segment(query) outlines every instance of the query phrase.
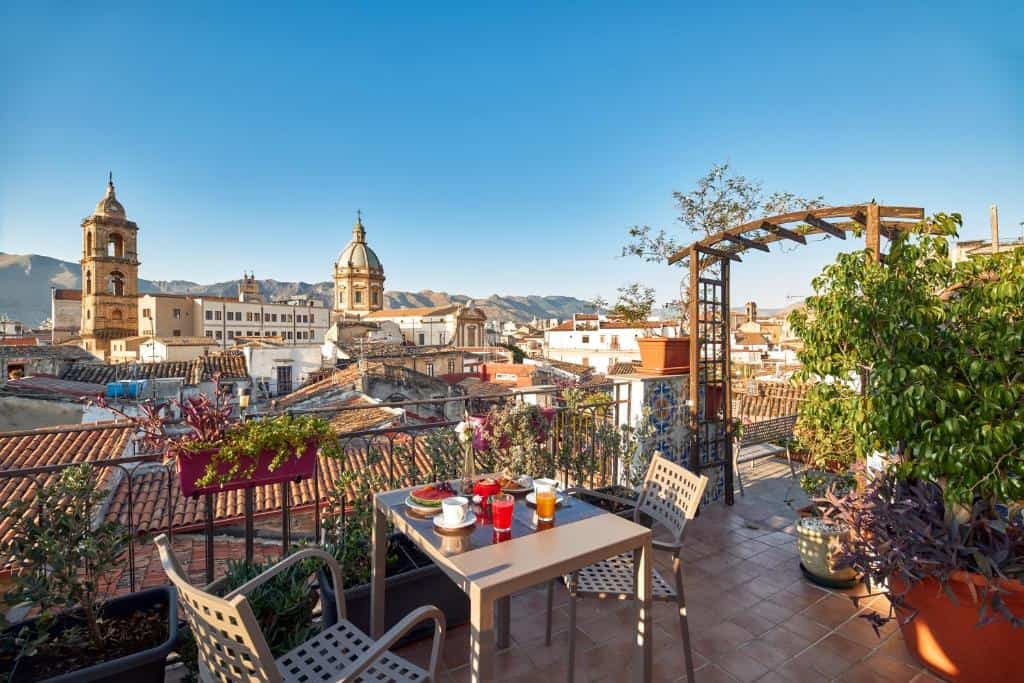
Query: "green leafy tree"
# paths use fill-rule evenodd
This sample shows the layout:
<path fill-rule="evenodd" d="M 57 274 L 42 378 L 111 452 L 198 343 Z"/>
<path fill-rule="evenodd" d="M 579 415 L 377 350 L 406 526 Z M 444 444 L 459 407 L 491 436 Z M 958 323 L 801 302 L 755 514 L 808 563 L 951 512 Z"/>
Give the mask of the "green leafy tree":
<path fill-rule="evenodd" d="M 819 468 L 840 469 L 852 465 L 856 458 L 856 450 L 854 442 L 853 425 L 860 397 L 849 385 L 838 382 L 834 383 L 819 382 L 811 385 L 801 406 L 794 431 L 798 444 L 808 455 L 812 465 Z"/>
<path fill-rule="evenodd" d="M 808 298 L 805 310 L 793 312 L 789 321 L 805 346 L 799 354 L 805 379 L 829 377 L 852 384 L 866 382 L 863 393 L 850 401 L 854 447 L 859 455 L 892 448 L 901 454 L 898 476 L 909 479 L 921 479 L 941 485 L 947 502 L 970 506 L 977 499 L 991 504 L 1024 499 L 1024 249 L 952 264 L 948 257 L 946 237 L 955 236 L 962 223 L 959 214 L 938 214 L 923 223 L 916 234 L 896 233 L 883 263 L 877 263 L 864 251 L 841 255 L 814 280 L 815 295 Z"/>
<path fill-rule="evenodd" d="M 92 468 L 86 464 L 65 469 L 54 482 L 38 489 L 32 498 L 15 500 L 2 509 L 4 524 L 10 525 L 11 533 L 4 547 L 5 556 L 17 560 L 20 569 L 13 574 L 14 586 L 5 596 L 5 601 L 12 605 L 27 602 L 37 605 L 44 627 L 62 613 L 78 610 L 84 620 L 84 642 L 102 653 L 107 637 L 107 626 L 102 617 L 102 606 L 114 587 L 112 578 L 108 573 L 117 563 L 127 546 L 128 538 L 123 528 L 116 523 L 96 520 L 97 511 L 107 494 L 98 487 Z"/>

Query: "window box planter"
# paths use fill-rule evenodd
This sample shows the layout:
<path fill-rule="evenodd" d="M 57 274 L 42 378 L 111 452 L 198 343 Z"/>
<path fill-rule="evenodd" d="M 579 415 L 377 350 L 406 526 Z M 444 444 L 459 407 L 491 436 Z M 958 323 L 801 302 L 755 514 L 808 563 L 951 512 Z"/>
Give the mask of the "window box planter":
<path fill-rule="evenodd" d="M 637 337 L 641 358 L 641 372 L 646 374 L 667 375 L 681 374 L 689 371 L 689 357 L 690 341 L 689 337 Z"/>
<path fill-rule="evenodd" d="M 385 582 L 386 588 L 386 611 L 384 629 L 390 628 L 413 610 L 425 605 L 435 605 L 444 613 L 448 629 L 469 621 L 469 600 L 465 593 L 456 586 L 446 574 L 402 535 L 395 535 L 398 559 L 387 569 Z M 365 633 L 370 633 L 370 583 L 344 589 L 347 619 Z M 318 573 L 324 626 L 335 625 L 338 620 L 335 603 L 335 592 L 329 572 L 321 567 Z M 404 644 L 432 636 L 432 623 L 426 623 L 407 634 L 399 643 Z"/>
<path fill-rule="evenodd" d="M 163 681 L 166 659 L 176 645 L 178 638 L 177 594 L 172 585 L 145 590 L 109 600 L 104 605 L 104 618 L 125 617 L 135 612 L 159 606 L 166 611 L 167 635 L 164 641 L 132 654 L 102 662 L 43 680 L 49 683 L 79 683 L 97 681 L 112 683 L 134 683 L 140 681 Z M 9 674 L 11 683 L 41 680 L 32 672 L 31 659 L 14 662 L 13 667 L 0 673 Z M 59 632 L 82 622 L 73 616 L 61 616 L 52 628 Z M 31 619 L 6 629 L 5 635 L 12 634 L 13 630 L 36 623 L 37 619 Z"/>
<path fill-rule="evenodd" d="M 212 462 L 219 449 L 209 449 L 193 453 L 187 452 L 178 452 L 176 459 L 182 494 L 188 497 L 221 492 L 261 485 L 300 480 L 312 478 L 315 470 L 318 446 L 312 441 L 298 457 L 289 457 L 275 469 L 271 471 L 269 467 L 275 456 L 275 452 L 268 450 L 262 452 L 255 457 L 256 466 L 253 475 L 207 486 L 200 486 L 196 483 L 205 475 L 208 464 Z M 230 463 L 219 463 L 216 468 L 219 474 L 226 475 L 231 469 Z M 248 466 L 248 462 L 242 464 Z"/>
<path fill-rule="evenodd" d="M 1019 680 L 1021 674 L 1019 654 L 1024 650 L 1024 628 L 1015 628 L 1004 618 L 998 615 L 986 625 L 978 625 L 978 602 L 986 584 L 981 576 L 963 571 L 953 572 L 949 586 L 957 602 L 952 601 L 936 579 L 929 578 L 914 585 L 904 596 L 905 605 L 896 605 L 895 609 L 907 650 L 933 673 L 949 681 L 978 682 Z M 1005 580 L 1000 583 L 1004 601 L 1012 614 L 1019 618 L 1024 616 L 1024 584 L 1018 581 Z M 898 595 L 907 590 L 907 585 L 899 576 L 892 576 L 889 581 L 891 591 Z M 969 583 L 977 588 L 978 598 L 973 597 Z"/>

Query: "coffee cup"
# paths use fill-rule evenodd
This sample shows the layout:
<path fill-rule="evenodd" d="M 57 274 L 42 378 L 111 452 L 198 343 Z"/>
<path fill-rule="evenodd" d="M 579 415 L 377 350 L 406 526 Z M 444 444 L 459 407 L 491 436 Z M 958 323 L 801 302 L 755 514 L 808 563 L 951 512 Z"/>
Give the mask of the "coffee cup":
<path fill-rule="evenodd" d="M 442 500 L 442 511 L 443 521 L 445 526 L 454 527 L 464 522 L 468 514 L 469 502 L 466 498 L 459 496 L 453 496 Z"/>

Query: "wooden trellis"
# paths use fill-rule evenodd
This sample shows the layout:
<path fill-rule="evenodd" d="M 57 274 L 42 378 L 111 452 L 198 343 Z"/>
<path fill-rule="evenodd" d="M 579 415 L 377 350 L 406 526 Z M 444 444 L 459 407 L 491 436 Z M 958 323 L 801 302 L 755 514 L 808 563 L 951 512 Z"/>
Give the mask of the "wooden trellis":
<path fill-rule="evenodd" d="M 730 263 L 741 261 L 740 254 L 750 249 L 769 252 L 769 244 L 785 239 L 806 245 L 806 236 L 820 234 L 845 239 L 848 232 L 865 235 L 867 249 L 876 261 L 882 261 L 881 237 L 891 238 L 897 231 L 913 231 L 924 218 L 924 209 L 916 207 L 883 206 L 873 203 L 803 210 L 762 218 L 715 233 L 680 250 L 669 258 L 670 265 L 689 258 L 688 314 L 690 339 L 689 428 L 690 437 L 689 468 L 695 472 L 716 467 L 723 467 L 726 505 L 734 504 L 732 461 L 732 388 L 730 358 Z M 702 463 L 701 453 L 715 453 L 715 459 Z M 716 273 L 709 272 L 709 266 L 719 265 Z"/>

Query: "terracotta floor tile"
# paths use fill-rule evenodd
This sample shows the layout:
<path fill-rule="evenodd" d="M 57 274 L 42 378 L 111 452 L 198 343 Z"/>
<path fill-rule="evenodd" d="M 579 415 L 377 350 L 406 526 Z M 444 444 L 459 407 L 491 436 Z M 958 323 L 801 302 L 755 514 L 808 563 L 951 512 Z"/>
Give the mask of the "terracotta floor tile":
<path fill-rule="evenodd" d="M 696 683 L 736 683 L 737 679 L 711 662 L 695 672 L 695 677 Z"/>
<path fill-rule="evenodd" d="M 910 654 L 900 633 L 897 631 L 893 636 L 885 640 L 876 650 L 876 655 L 882 655 L 903 663 L 920 668 L 921 665 L 914 656 Z"/>
<path fill-rule="evenodd" d="M 729 621 L 742 627 L 755 636 L 759 636 L 775 627 L 775 622 L 759 615 L 751 611 L 748 610 L 735 613 L 730 616 Z"/>
<path fill-rule="evenodd" d="M 775 680 L 781 680 L 791 683 L 820 683 L 824 680 L 821 673 L 805 662 L 795 660 L 791 660 L 774 670 L 773 675 L 777 677 Z"/>
<path fill-rule="evenodd" d="M 799 612 L 802 614 L 822 624 L 831 628 L 837 627 L 842 623 L 852 617 L 857 611 L 847 598 L 831 595 Z"/>
<path fill-rule="evenodd" d="M 829 633 L 830 629 L 802 614 L 795 614 L 778 623 L 778 626 L 800 636 L 808 639 L 814 641 L 821 639 Z"/>
<path fill-rule="evenodd" d="M 735 651 L 715 658 L 714 663 L 738 680 L 745 682 L 751 682 L 757 680 L 771 670 L 761 661 L 743 651 Z"/>
<path fill-rule="evenodd" d="M 870 648 L 878 647 L 899 629 L 894 619 L 877 628 L 877 633 L 871 622 L 866 617 L 858 616 L 841 625 L 835 632 L 848 639 Z"/>
<path fill-rule="evenodd" d="M 784 606 L 780 604 L 773 598 L 769 598 L 750 608 L 751 612 L 775 624 L 782 622 L 797 612 L 798 608 L 794 606 Z"/>
<path fill-rule="evenodd" d="M 841 676 L 841 680 L 845 683 L 908 683 L 918 676 L 920 669 L 897 661 L 887 657 L 877 656 L 871 656 L 855 665 Z"/>
<path fill-rule="evenodd" d="M 567 628 L 553 635 L 551 645 L 546 645 L 543 635 L 537 639 L 520 644 L 520 650 L 524 651 L 536 668 L 542 670 L 565 663 L 568 656 L 569 638 L 569 632 Z M 582 660 L 583 653 L 593 648 L 597 644 L 584 632 L 577 628 L 576 637 L 576 654 L 577 660 Z"/>
<path fill-rule="evenodd" d="M 725 621 L 705 631 L 698 631 L 692 635 L 693 648 L 704 656 L 711 658 L 735 650 L 743 643 L 754 639 L 754 635 L 749 631 L 733 622 Z"/>

